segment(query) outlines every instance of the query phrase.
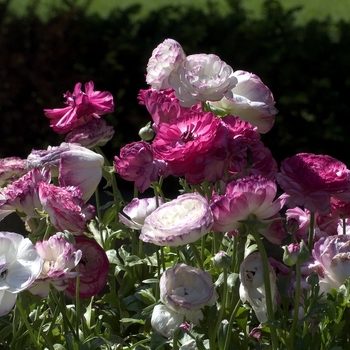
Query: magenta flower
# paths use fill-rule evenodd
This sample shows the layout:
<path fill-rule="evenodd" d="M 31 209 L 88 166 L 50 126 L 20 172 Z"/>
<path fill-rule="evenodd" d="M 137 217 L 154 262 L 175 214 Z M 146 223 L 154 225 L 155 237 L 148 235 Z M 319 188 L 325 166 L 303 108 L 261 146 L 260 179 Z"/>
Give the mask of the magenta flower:
<path fill-rule="evenodd" d="M 317 211 L 322 215 L 326 215 L 331 212 L 330 199 L 331 196 L 344 201 L 350 201 L 350 173 L 345 164 L 336 159 L 326 155 L 318 155 L 307 153 L 299 153 L 292 157 L 284 160 L 281 165 L 281 172 L 276 175 L 277 182 L 286 193 L 290 196 L 286 204 L 291 207 L 298 206 L 303 206 L 313 212 Z"/>
<path fill-rule="evenodd" d="M 151 183 L 157 181 L 159 176 L 166 175 L 164 171 L 166 167 L 165 164 L 154 159 L 154 153 L 151 145 L 144 141 L 140 141 L 138 142 L 134 142 L 123 147 L 120 152 L 120 157 L 115 156 L 114 161 L 114 166 L 116 170 L 124 180 L 135 182 L 135 187 L 142 193 L 150 187 Z"/>
<path fill-rule="evenodd" d="M 61 233 L 57 233 L 46 240 L 36 242 L 35 247 L 38 254 L 43 260 L 43 267 L 41 272 L 29 290 L 33 294 L 42 297 L 46 297 L 49 293 L 51 284 L 57 291 L 62 291 L 68 287 L 68 279 L 76 277 L 79 273 L 74 270 L 81 258 L 82 252 L 74 247 L 74 245 L 68 242 L 63 238 Z"/>
<path fill-rule="evenodd" d="M 214 224 L 211 230 L 223 232 L 229 232 L 238 229 L 242 224 L 241 220 L 246 220 L 252 216 L 263 223 L 269 223 L 270 221 L 279 217 L 279 210 L 283 207 L 285 200 L 283 196 L 276 199 L 277 187 L 273 181 L 265 179 L 259 176 L 250 176 L 229 183 L 226 188 L 226 193 L 223 195 L 217 195 L 213 196 L 210 206 L 214 217 Z M 277 231 L 273 225 L 270 229 L 260 228 L 259 232 L 265 236 L 270 241 L 275 244 L 280 244 L 282 240 L 287 236 L 281 225 Z"/>
<path fill-rule="evenodd" d="M 49 215 L 51 223 L 57 230 L 62 232 L 66 230 L 70 232 L 74 235 L 83 235 L 86 224 L 86 222 L 92 218 L 94 213 L 94 208 L 90 205 L 86 204 L 81 198 L 82 192 L 78 187 L 59 187 L 43 182 L 41 182 L 39 186 L 39 197 L 44 211 Z"/>
<path fill-rule="evenodd" d="M 6 184 L 12 183 L 13 182 L 19 178 L 27 172 L 26 163 L 26 161 L 18 157 L 10 157 L 6 158 L 0 159 L 0 187 L 1 187 Z"/>
<path fill-rule="evenodd" d="M 213 217 L 208 203 L 206 199 L 200 195 L 195 193 L 186 193 L 169 202 L 163 204 L 146 217 L 141 230 L 141 234 L 139 238 L 145 242 L 150 242 L 156 245 L 163 246 L 180 246 L 195 242 L 210 231 L 213 223 Z"/>
<path fill-rule="evenodd" d="M 172 39 L 166 39 L 153 50 L 152 55 L 148 62 L 147 66 L 147 70 L 146 81 L 152 88 L 159 90 L 164 90 L 170 87 L 169 81 L 169 77 L 175 69 L 176 70 L 185 58 L 186 56 L 180 44 L 176 41 Z"/>
<path fill-rule="evenodd" d="M 207 165 L 212 166 L 212 162 L 213 158 L 224 159 L 226 155 L 226 147 L 229 135 L 228 130 L 220 119 L 210 112 L 209 113 L 197 112 L 189 112 L 174 120 L 169 124 L 163 123 L 159 125 L 158 132 L 153 142 L 153 149 L 157 158 L 163 160 L 167 163 L 172 174 L 176 176 L 185 176 L 188 183 L 193 185 L 201 183 L 205 178 L 205 174 L 204 170 Z"/>
<path fill-rule="evenodd" d="M 94 83 L 91 81 L 85 84 L 85 94 L 81 89 L 81 83 L 76 83 L 73 94 L 68 91 L 63 95 L 66 99 L 66 103 L 68 107 L 56 109 L 44 109 L 45 115 L 50 119 L 50 125 L 54 131 L 60 134 L 64 134 L 94 118 L 99 118 L 99 116 L 108 113 L 113 112 L 114 110 L 113 96 L 108 92 L 94 91 Z"/>
<path fill-rule="evenodd" d="M 76 241 L 75 248 L 83 253 L 78 265 L 79 275 L 80 273 L 79 282 L 79 298 L 84 299 L 89 298 L 100 292 L 107 282 L 109 269 L 109 262 L 106 254 L 104 250 L 95 240 L 85 237 L 76 237 Z M 68 286 L 64 291 L 67 296 L 74 299 L 76 295 L 76 278 L 72 278 L 68 280 Z"/>
<path fill-rule="evenodd" d="M 195 54 L 186 57 L 176 71 L 170 77 L 170 85 L 175 91 L 175 95 L 179 100 L 180 105 L 186 107 L 190 107 L 197 104 L 198 102 L 213 101 L 219 101 L 225 96 L 232 97 L 231 89 L 237 84 L 237 79 L 233 74 L 233 69 L 217 56 L 213 54 Z"/>
<path fill-rule="evenodd" d="M 222 109 L 229 115 L 233 115 L 247 121 L 258 128 L 258 132 L 263 134 L 268 132 L 274 124 L 275 116 L 279 111 L 274 107 L 275 103 L 272 92 L 270 90 L 261 80 L 257 75 L 241 70 L 233 72 L 233 76 L 237 78 L 238 82 L 236 86 L 231 91 L 234 95 L 231 97 L 225 97 L 221 100 L 217 102 L 210 102 L 214 107 Z"/>
<path fill-rule="evenodd" d="M 75 128 L 66 135 L 65 141 L 68 143 L 77 143 L 84 147 L 91 149 L 95 146 L 103 146 L 113 137 L 114 133 L 114 129 L 112 126 L 108 126 L 104 119 L 93 119 Z"/>

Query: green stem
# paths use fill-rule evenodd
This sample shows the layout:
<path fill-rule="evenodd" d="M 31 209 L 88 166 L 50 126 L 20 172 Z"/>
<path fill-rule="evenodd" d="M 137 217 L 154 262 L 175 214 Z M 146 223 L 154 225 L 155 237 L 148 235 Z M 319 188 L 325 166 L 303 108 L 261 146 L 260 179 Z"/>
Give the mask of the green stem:
<path fill-rule="evenodd" d="M 197 260 L 198 267 L 203 270 L 204 270 L 203 262 L 200 255 L 198 250 L 195 244 L 193 243 L 191 243 L 189 244 L 191 248 L 196 260 Z"/>
<path fill-rule="evenodd" d="M 314 234 L 315 218 L 315 214 L 316 213 L 310 212 L 310 222 L 309 229 L 308 242 L 308 246 L 309 252 L 312 252 L 313 248 L 313 238 Z"/>
<path fill-rule="evenodd" d="M 23 321 L 25 324 L 28 331 L 29 337 L 30 335 L 31 340 L 36 348 L 40 350 L 42 348 L 39 343 L 38 343 L 32 330 L 31 326 L 28 321 L 27 316 L 24 311 L 22 307 L 21 303 L 18 299 L 16 302 L 16 306 L 20 313 Z"/>
<path fill-rule="evenodd" d="M 173 335 L 173 350 L 177 350 L 179 349 L 178 344 L 178 330 L 176 329 Z"/>
<path fill-rule="evenodd" d="M 229 331 L 233 329 L 233 324 L 235 317 L 235 316 L 241 304 L 241 300 L 239 298 L 231 314 L 228 327 L 229 333 L 228 331 L 227 337 L 225 341 L 224 348 L 223 350 L 228 350 L 229 348 L 230 341 L 231 339 L 231 335 L 232 331 Z"/>
<path fill-rule="evenodd" d="M 251 227 L 251 232 L 258 247 L 261 256 L 263 267 L 263 271 L 265 290 L 266 295 L 265 296 L 266 301 L 267 313 L 270 329 L 272 350 L 278 350 L 278 342 L 277 333 L 274 324 L 273 325 L 274 315 L 272 297 L 272 293 L 270 279 L 270 270 L 269 266 L 268 259 L 265 248 L 258 232 L 256 229 Z"/>

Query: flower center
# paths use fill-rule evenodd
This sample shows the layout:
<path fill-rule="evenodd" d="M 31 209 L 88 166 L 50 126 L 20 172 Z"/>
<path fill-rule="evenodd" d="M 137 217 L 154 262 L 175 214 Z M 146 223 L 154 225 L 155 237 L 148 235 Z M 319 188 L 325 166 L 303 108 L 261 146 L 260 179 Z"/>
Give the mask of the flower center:
<path fill-rule="evenodd" d="M 8 273 L 8 264 L 3 264 L 5 265 L 1 265 L 0 268 L 0 280 L 5 280 Z"/>

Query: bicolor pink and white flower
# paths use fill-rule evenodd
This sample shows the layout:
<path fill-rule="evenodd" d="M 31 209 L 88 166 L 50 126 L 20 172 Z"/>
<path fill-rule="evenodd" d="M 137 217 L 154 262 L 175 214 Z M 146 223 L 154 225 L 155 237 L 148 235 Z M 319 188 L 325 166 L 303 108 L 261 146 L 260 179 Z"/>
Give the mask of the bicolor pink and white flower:
<path fill-rule="evenodd" d="M 94 206 L 87 204 L 81 197 L 83 192 L 77 187 L 60 187 L 43 182 L 41 182 L 39 186 L 39 194 L 40 202 L 44 211 L 48 214 L 51 223 L 58 231 L 63 232 L 66 230 L 76 236 L 83 235 L 86 224 L 88 220 L 92 219 L 94 212 Z"/>
<path fill-rule="evenodd" d="M 299 153 L 292 157 L 282 161 L 281 168 L 281 172 L 276 174 L 277 181 L 280 186 L 289 196 L 287 203 L 288 206 L 293 207 L 297 206 L 304 207 L 312 212 L 317 212 L 321 215 L 328 215 L 331 211 L 330 200 L 331 196 L 343 201 L 350 202 L 350 171 L 345 164 L 334 158 L 327 155 L 318 155 L 310 153 Z"/>
<path fill-rule="evenodd" d="M 233 73 L 233 76 L 237 78 L 237 84 L 231 91 L 232 93 L 232 97 L 223 97 L 220 101 L 214 102 L 210 102 L 210 104 L 219 109 L 224 110 L 226 114 L 236 116 L 248 122 L 257 127 L 258 132 L 264 134 L 268 132 L 273 127 L 275 119 L 275 116 L 279 111 L 274 107 L 275 103 L 272 92 L 270 90 L 261 80 L 257 75 L 242 70 L 238 70 Z"/>
<path fill-rule="evenodd" d="M 149 242 L 161 246 L 180 246 L 195 242 L 200 238 L 209 232 L 213 224 L 213 217 L 208 203 L 206 199 L 200 195 L 195 193 L 186 193 L 169 202 L 163 204 L 147 216 L 142 227 L 141 232 L 140 239 L 145 242 Z"/>
<path fill-rule="evenodd" d="M 268 318 L 267 316 L 266 295 L 266 287 L 264 281 L 264 274 L 262 260 L 261 256 L 259 252 L 254 252 L 246 257 L 241 264 L 240 267 L 239 277 L 241 282 L 239 290 L 240 297 L 243 303 L 249 302 L 255 313 L 260 323 L 267 322 Z M 271 286 L 271 296 L 274 307 L 276 304 L 277 289 L 276 284 L 276 275 L 272 267 L 269 264 L 269 278 Z"/>
<path fill-rule="evenodd" d="M 53 129 L 53 130 L 59 134 L 64 134 L 94 118 L 100 118 L 101 115 L 115 111 L 114 110 L 113 96 L 108 92 L 94 91 L 94 83 L 91 81 L 85 84 L 85 93 L 81 89 L 82 84 L 78 83 L 75 85 L 73 93 L 68 91 L 63 95 L 66 99 L 67 107 L 55 109 L 44 109 L 45 114 L 50 120 L 50 125 Z"/>
<path fill-rule="evenodd" d="M 210 274 L 200 269 L 182 264 L 178 264 L 171 268 L 165 270 L 160 279 L 160 299 L 163 305 L 157 305 L 153 310 L 151 322 L 153 328 L 166 337 L 171 337 L 176 329 L 178 329 L 185 319 L 199 326 L 199 322 L 203 317 L 202 308 L 206 306 L 210 306 L 214 305 L 218 297 Z"/>
<path fill-rule="evenodd" d="M 176 41 L 172 39 L 166 39 L 161 43 L 153 50 L 152 55 L 149 60 L 147 66 L 147 70 L 146 81 L 153 89 L 160 90 L 164 90 L 170 88 L 169 78 L 173 71 L 177 69 L 181 63 L 182 63 L 186 56 L 180 44 Z"/>
<path fill-rule="evenodd" d="M 0 316 L 4 315 L 10 312 L 16 302 L 17 294 L 22 291 L 29 288 L 40 274 L 43 266 L 43 262 L 29 238 L 25 238 L 21 235 L 13 232 L 0 232 Z"/>
<path fill-rule="evenodd" d="M 109 268 L 109 261 L 104 249 L 94 240 L 86 237 L 75 237 L 75 248 L 81 251 L 82 255 L 78 265 L 79 277 L 79 298 L 84 299 L 89 298 L 99 293 L 107 283 Z M 68 286 L 64 291 L 66 295 L 73 299 L 76 295 L 77 282 L 77 278 L 70 278 L 68 281 Z"/>
<path fill-rule="evenodd" d="M 212 101 L 220 101 L 224 96 L 231 98 L 233 95 L 231 90 L 235 87 L 238 81 L 233 74 L 233 69 L 216 55 L 212 54 L 194 54 L 186 57 L 176 71 L 170 76 L 170 85 L 175 90 L 175 94 L 181 106 L 188 107 L 195 105 L 199 102 Z"/>
<path fill-rule="evenodd" d="M 68 279 L 77 277 L 79 273 L 74 270 L 81 258 L 82 252 L 76 249 L 73 244 L 66 241 L 61 233 L 57 233 L 48 239 L 43 241 L 37 241 L 35 245 L 36 251 L 43 260 L 43 267 L 41 272 L 29 290 L 33 294 L 42 297 L 46 297 L 49 293 L 51 284 L 57 291 L 62 291 L 66 289 L 68 285 Z"/>
<path fill-rule="evenodd" d="M 163 200 L 159 197 L 153 197 L 151 198 L 143 198 L 141 199 L 137 198 L 133 198 L 131 202 L 123 208 L 123 213 L 119 213 L 119 218 L 122 223 L 128 227 L 132 229 L 139 230 L 141 229 L 147 216 L 151 214 L 159 205 L 163 204 Z"/>
<path fill-rule="evenodd" d="M 4 186 L 3 185 L 11 183 L 15 181 L 27 172 L 26 164 L 25 160 L 18 157 L 10 157 L 6 158 L 0 159 L 0 187 Z"/>
<path fill-rule="evenodd" d="M 229 183 L 226 188 L 226 193 L 223 195 L 214 195 L 210 204 L 214 219 L 213 231 L 228 232 L 236 230 L 244 223 L 241 222 L 248 219 L 253 216 L 265 226 L 279 217 L 279 212 L 285 202 L 285 198 L 282 196 L 276 199 L 277 187 L 274 181 L 263 178 L 259 176 L 250 176 Z M 280 244 L 283 238 L 287 235 L 281 226 L 277 231 L 272 227 L 270 233 L 267 227 L 261 227 L 258 231 L 266 237 L 270 241 L 276 244 Z"/>

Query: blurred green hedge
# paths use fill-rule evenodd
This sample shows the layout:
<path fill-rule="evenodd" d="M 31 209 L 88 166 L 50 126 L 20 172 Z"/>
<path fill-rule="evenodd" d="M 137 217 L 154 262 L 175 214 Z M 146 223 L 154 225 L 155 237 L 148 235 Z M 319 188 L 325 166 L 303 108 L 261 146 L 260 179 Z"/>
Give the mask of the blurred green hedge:
<path fill-rule="evenodd" d="M 52 15 L 45 21 L 41 21 L 35 13 L 35 1 L 26 16 L 20 18 L 8 11 L 7 2 L 0 4 L 0 132 L 1 138 L 0 157 L 16 156 L 25 157 L 33 149 L 45 148 L 49 145 L 58 145 L 65 137 L 56 134 L 49 128 L 49 120 L 44 117 L 43 109 L 63 107 L 63 94 L 68 90 L 72 91 L 76 82 L 94 81 L 96 90 L 108 90 L 115 96 L 116 113 L 105 117 L 116 129 L 116 137 L 103 150 L 111 157 L 119 152 L 119 148 L 126 143 L 136 140 L 138 129 L 150 120 L 144 107 L 138 105 L 137 96 L 139 89 L 147 87 L 145 81 L 146 65 L 153 49 L 166 38 L 172 38 L 180 42 L 187 54 L 200 53 L 215 53 L 234 68 L 255 72 L 273 92 L 279 112 L 274 128 L 267 134 L 263 136 L 263 140 L 278 161 L 301 151 L 328 154 L 350 164 L 350 139 L 348 130 L 350 83 L 349 67 L 350 57 L 350 22 L 313 21 L 301 26 L 296 24 L 297 9 L 285 11 L 277 0 L 265 1 L 262 18 L 256 19 L 248 17 L 239 0 L 227 0 L 231 10 L 222 16 L 213 3 L 209 3 L 206 11 L 187 6 L 168 6 L 150 13 L 147 17 L 134 17 L 140 12 L 140 5 L 112 12 L 106 19 L 87 14 L 83 7 L 77 7 L 72 0 L 66 0 L 60 9 L 51 9 Z"/>

